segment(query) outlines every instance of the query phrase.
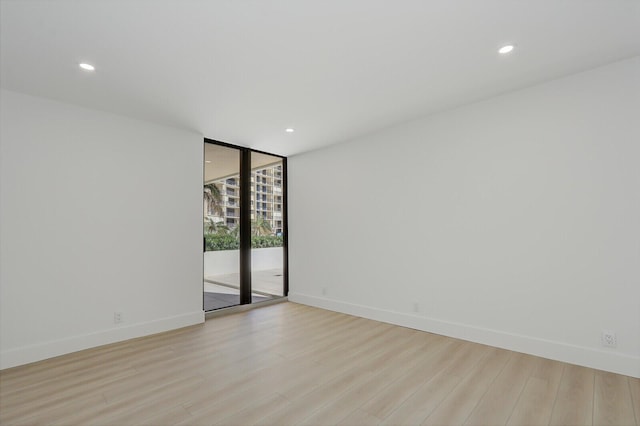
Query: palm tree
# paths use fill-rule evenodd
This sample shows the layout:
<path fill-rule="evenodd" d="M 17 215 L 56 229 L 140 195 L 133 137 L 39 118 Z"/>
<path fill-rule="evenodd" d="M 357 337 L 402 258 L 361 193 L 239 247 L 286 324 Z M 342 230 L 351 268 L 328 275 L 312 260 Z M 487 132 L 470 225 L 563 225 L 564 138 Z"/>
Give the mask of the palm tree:
<path fill-rule="evenodd" d="M 260 215 L 256 215 L 256 219 L 252 223 L 252 230 L 251 234 L 255 236 L 259 236 L 268 235 L 272 234 L 272 230 L 270 222 Z"/>
<path fill-rule="evenodd" d="M 261 216 L 257 216 L 256 219 L 251 221 L 251 236 L 263 236 L 270 235 L 273 233 L 270 222 L 266 219 Z M 239 238 L 240 228 L 239 224 L 229 230 L 229 234 Z"/>
<path fill-rule="evenodd" d="M 239 239 L 240 225 L 238 224 L 236 224 L 236 226 L 230 229 L 229 234 L 233 236 L 237 239 Z"/>
<path fill-rule="evenodd" d="M 228 226 L 223 222 L 213 220 L 215 219 L 211 216 L 206 216 L 204 220 L 205 233 L 211 234 L 224 235 L 230 234 L 230 230 Z"/>
<path fill-rule="evenodd" d="M 208 213 L 213 213 L 221 216 L 223 215 L 222 200 L 222 195 L 220 190 L 218 186 L 212 183 L 204 185 L 204 189 L 203 196 L 206 209 Z"/>

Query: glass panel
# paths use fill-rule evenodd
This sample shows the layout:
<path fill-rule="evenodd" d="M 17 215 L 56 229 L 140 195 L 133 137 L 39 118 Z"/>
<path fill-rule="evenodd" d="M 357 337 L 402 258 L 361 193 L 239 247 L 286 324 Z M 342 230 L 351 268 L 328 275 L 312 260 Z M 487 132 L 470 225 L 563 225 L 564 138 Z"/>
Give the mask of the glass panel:
<path fill-rule="evenodd" d="M 252 295 L 253 302 L 260 301 L 275 297 L 280 297 L 284 295 L 283 263 L 283 223 L 282 158 L 261 153 L 251 152 L 251 159 L 252 167 L 251 174 L 252 178 L 251 199 L 256 203 L 251 207 L 252 237 L 252 251 L 251 255 L 252 273 Z"/>
<path fill-rule="evenodd" d="M 209 311 L 240 304 L 239 287 L 240 279 L 239 248 L 240 188 L 239 176 L 240 158 L 240 150 L 207 143 L 205 143 L 204 188 L 204 242 L 205 246 L 204 259 L 204 310 Z"/>

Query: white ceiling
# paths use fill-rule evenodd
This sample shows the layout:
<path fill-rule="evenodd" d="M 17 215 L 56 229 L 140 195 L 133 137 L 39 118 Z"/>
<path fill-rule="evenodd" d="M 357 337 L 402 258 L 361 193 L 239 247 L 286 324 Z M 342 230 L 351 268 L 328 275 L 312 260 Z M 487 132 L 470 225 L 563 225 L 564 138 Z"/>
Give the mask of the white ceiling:
<path fill-rule="evenodd" d="M 4 88 L 52 98 L 197 131 L 210 138 L 280 154 L 289 155 L 349 139 L 406 120 L 640 54 L 640 1 L 634 0 L 154 0 L 1 1 L 1 83 Z M 500 56 L 495 51 L 505 43 L 516 43 L 516 49 L 510 56 Z M 96 71 L 90 74 L 77 68 L 82 60 L 96 65 Z M 295 127 L 295 133 L 284 133 L 285 127 Z"/>

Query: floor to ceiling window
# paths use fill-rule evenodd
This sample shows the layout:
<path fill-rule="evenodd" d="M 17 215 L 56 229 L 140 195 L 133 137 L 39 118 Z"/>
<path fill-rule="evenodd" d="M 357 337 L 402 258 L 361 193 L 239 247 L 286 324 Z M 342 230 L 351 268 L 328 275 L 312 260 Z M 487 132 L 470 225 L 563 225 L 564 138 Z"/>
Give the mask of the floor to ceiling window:
<path fill-rule="evenodd" d="M 286 158 L 205 139 L 204 164 L 203 217 L 204 222 L 204 311 L 210 311 L 236 305 L 260 302 L 287 295 L 288 289 L 287 271 Z"/>

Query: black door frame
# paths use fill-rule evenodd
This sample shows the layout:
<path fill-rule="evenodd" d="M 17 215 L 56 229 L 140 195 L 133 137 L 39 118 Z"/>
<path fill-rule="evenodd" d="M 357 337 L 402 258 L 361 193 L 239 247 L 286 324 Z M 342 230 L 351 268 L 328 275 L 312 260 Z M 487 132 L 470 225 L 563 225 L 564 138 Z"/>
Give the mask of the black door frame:
<path fill-rule="evenodd" d="M 267 152 L 239 146 L 216 140 L 204 138 L 203 151 L 206 144 L 212 144 L 235 149 L 240 152 L 240 223 L 239 247 L 240 261 L 240 305 L 252 304 L 251 289 L 251 219 L 250 214 L 251 208 L 250 201 L 251 187 L 250 183 L 251 171 L 251 153 L 254 152 L 280 158 L 282 162 L 282 193 L 283 255 L 283 293 L 284 297 L 288 296 L 289 288 L 288 257 L 288 186 L 287 157 Z M 203 311 L 204 309 L 204 296 L 203 298 Z M 204 161 L 203 163 L 203 174 L 204 172 Z"/>

